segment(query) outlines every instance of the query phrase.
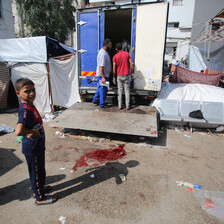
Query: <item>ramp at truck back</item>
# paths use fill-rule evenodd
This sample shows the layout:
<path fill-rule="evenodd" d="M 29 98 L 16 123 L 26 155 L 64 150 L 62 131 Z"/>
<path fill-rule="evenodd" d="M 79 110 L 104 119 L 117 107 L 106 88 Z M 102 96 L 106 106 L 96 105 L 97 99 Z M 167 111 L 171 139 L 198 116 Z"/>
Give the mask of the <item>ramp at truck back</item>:
<path fill-rule="evenodd" d="M 60 127 L 83 130 L 104 132 L 121 134 L 142 136 L 149 137 L 158 137 L 157 124 L 157 112 L 155 108 L 148 106 L 136 106 L 130 110 L 127 111 L 123 110 L 117 110 L 117 106 L 113 106 L 106 108 L 101 108 L 91 103 L 81 102 L 83 103 L 77 103 L 72 106 L 61 114 L 55 119 L 49 125 Z"/>

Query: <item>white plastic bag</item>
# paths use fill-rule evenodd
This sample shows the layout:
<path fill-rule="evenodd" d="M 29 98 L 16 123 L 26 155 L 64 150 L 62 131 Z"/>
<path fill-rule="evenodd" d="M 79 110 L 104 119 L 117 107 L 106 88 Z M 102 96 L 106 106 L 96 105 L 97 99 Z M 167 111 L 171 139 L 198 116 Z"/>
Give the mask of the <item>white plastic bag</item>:
<path fill-rule="evenodd" d="M 1 124 L 0 127 L 0 132 L 10 133 L 14 132 L 14 128 L 10 127 L 9 126 L 5 124 Z"/>
<path fill-rule="evenodd" d="M 207 213 L 223 220 L 224 220 L 224 192 L 216 191 L 211 191 L 195 189 L 194 192 L 195 197 L 201 206 Z"/>

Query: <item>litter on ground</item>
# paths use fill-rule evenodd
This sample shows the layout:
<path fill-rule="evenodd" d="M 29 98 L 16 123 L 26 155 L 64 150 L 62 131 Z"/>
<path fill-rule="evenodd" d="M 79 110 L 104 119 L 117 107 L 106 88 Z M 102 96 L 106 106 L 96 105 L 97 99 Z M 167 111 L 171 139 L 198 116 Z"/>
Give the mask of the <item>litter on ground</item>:
<path fill-rule="evenodd" d="M 14 128 L 10 127 L 6 124 L 1 124 L 0 127 L 0 132 L 9 133 L 10 133 L 14 132 Z"/>
<path fill-rule="evenodd" d="M 224 192 L 216 191 L 212 191 L 196 189 L 194 191 L 194 195 L 196 199 L 204 210 L 209 214 L 214 216 L 220 219 L 224 220 Z"/>
<path fill-rule="evenodd" d="M 65 224 L 66 218 L 67 217 L 61 216 L 59 219 L 59 221 L 63 224 Z"/>

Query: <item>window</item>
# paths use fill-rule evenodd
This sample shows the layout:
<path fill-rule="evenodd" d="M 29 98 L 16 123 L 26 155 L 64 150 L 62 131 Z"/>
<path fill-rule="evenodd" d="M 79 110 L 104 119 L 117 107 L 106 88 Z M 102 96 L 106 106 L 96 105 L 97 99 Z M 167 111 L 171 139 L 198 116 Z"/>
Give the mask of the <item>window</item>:
<path fill-rule="evenodd" d="M 178 28 L 179 26 L 179 22 L 176 22 L 172 23 L 168 23 L 168 28 Z"/>
<path fill-rule="evenodd" d="M 173 6 L 182 6 L 183 4 L 183 0 L 173 0 Z"/>
<path fill-rule="evenodd" d="M 174 58 L 175 58 L 176 52 L 176 47 L 166 47 L 165 52 L 165 54 L 173 57 Z"/>

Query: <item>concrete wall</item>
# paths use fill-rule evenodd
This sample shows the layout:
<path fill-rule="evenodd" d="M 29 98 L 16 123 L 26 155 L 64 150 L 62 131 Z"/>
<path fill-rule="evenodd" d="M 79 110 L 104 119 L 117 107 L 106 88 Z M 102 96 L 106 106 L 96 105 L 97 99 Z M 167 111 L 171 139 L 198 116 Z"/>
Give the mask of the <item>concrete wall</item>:
<path fill-rule="evenodd" d="M 179 22 L 179 27 L 182 28 L 191 28 L 192 26 L 193 19 L 194 7 L 195 0 L 183 0 L 183 5 L 181 6 L 174 6 L 173 4 L 173 0 L 168 0 L 168 1 L 170 4 L 169 10 L 169 14 L 168 21 L 171 22 Z"/>
<path fill-rule="evenodd" d="M 176 60 L 180 60 L 182 58 L 186 58 L 189 52 L 189 42 L 191 35 L 191 31 L 193 20 L 194 8 L 195 0 L 183 0 L 183 5 L 179 6 L 174 6 L 173 4 L 173 0 L 167 0 L 169 3 L 169 10 L 168 23 L 179 23 L 179 27 L 168 27 L 167 30 L 167 47 L 175 47 L 176 49 L 175 56 L 169 55 L 165 55 L 165 59 L 172 62 L 172 58 Z"/>
<path fill-rule="evenodd" d="M 14 38 L 15 37 L 14 26 L 13 16 L 12 13 L 11 0 L 1 0 L 1 14 L 2 16 L 0 18 L 0 39 Z"/>

